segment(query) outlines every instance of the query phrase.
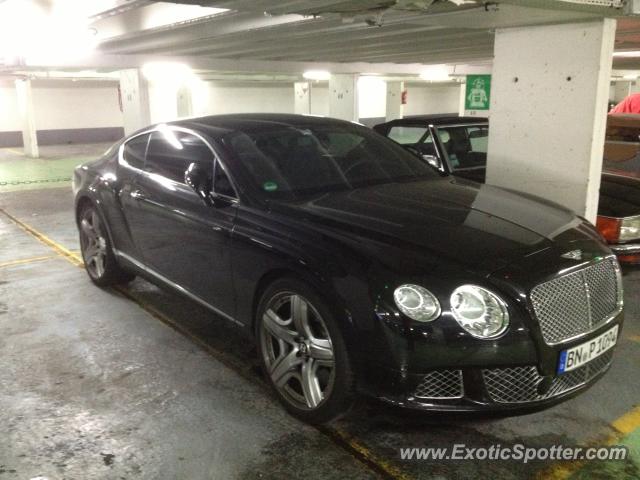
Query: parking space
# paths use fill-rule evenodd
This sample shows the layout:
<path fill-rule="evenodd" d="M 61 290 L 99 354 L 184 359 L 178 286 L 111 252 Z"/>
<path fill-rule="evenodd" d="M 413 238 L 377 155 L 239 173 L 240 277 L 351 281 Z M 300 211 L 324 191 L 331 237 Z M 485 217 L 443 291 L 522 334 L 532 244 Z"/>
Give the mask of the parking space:
<path fill-rule="evenodd" d="M 0 440 L 0 467 L 7 478 L 80 478 L 265 478 L 329 478 L 537 478 L 637 478 L 640 471 L 637 367 L 640 363 L 639 287 L 640 272 L 629 270 L 624 275 L 627 322 L 610 372 L 585 394 L 546 411 L 508 418 L 404 412 L 371 400 L 361 399 L 347 417 L 320 429 L 300 423 L 284 412 L 260 375 L 254 347 L 240 330 L 196 305 L 139 279 L 122 290 L 96 288 L 73 260 L 59 253 L 77 250 L 71 191 L 65 187 L 0 195 L 2 259 L 0 269 L 2 312 L 0 327 L 3 384 L 12 386 L 0 394 L 0 418 L 9 433 Z M 410 447 L 453 447 L 457 443 L 473 448 L 522 444 L 533 449 L 553 445 L 578 446 L 621 444 L 628 446 L 632 455 L 626 461 L 590 462 L 534 461 L 525 465 L 510 461 L 448 460 L 401 460 L 400 449 Z M 35 231 L 50 241 L 47 245 L 37 239 Z"/>

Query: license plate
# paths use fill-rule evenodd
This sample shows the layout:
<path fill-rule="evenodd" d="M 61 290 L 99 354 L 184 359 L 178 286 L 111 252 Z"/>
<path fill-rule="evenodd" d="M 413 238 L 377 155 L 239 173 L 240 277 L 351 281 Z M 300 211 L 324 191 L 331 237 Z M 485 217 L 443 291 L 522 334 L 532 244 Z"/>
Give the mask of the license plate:
<path fill-rule="evenodd" d="M 617 339 L 619 327 L 616 325 L 611 329 L 597 337 L 573 348 L 562 351 L 560 355 L 560 359 L 558 367 L 558 373 L 561 374 L 576 369 L 601 355 L 615 346 Z"/>

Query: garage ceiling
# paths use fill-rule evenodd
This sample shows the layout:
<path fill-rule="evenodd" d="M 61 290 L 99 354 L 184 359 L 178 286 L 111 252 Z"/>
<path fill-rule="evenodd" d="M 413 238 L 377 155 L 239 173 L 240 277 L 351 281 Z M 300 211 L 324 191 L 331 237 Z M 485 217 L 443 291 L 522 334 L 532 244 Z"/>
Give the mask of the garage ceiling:
<path fill-rule="evenodd" d="M 326 62 L 382 62 L 436 64 L 443 63 L 467 63 L 490 61 L 493 54 L 493 32 L 495 28 L 536 24 L 579 21 L 604 16 L 621 16 L 625 13 L 623 0 L 553 0 L 515 0 L 496 2 L 484 2 L 468 0 L 353 0 L 349 1 L 319 0 L 315 1 L 299 0 L 280 1 L 268 0 L 183 0 L 172 3 L 192 6 L 196 5 L 225 10 L 193 19 L 146 30 L 132 31 L 130 27 L 163 2 L 131 1 L 120 4 L 121 11 L 96 19 L 94 25 L 102 39 L 101 51 L 110 54 L 143 54 L 192 56 L 227 59 L 271 61 Z M 618 48 L 640 49 L 640 21 L 631 17 L 621 18 Z M 617 67 L 636 68 L 637 59 L 616 59 Z"/>
<path fill-rule="evenodd" d="M 347 65 L 367 63 L 420 66 L 424 64 L 487 65 L 493 58 L 493 38 L 495 28 L 581 21 L 607 16 L 619 17 L 616 50 L 640 50 L 640 18 L 627 15 L 628 3 L 624 0 L 506 0 L 495 2 L 459 0 L 178 0 L 167 2 L 144 0 L 26 0 L 53 10 L 57 4 L 76 2 L 87 17 L 98 42 L 98 52 L 91 67 L 106 67 L 112 59 L 127 59 L 131 63 L 156 58 L 176 58 L 212 70 L 233 71 L 234 61 L 243 66 L 237 70 L 276 73 L 297 70 L 284 66 L 315 63 Z M 640 69 L 640 58 L 615 58 L 615 68 Z"/>

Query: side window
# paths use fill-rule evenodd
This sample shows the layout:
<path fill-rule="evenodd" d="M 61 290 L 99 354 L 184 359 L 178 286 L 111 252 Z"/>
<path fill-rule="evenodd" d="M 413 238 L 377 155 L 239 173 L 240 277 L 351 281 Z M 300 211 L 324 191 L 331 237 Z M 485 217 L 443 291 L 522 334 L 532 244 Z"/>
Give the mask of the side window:
<path fill-rule="evenodd" d="M 427 131 L 427 127 L 413 126 L 393 126 L 390 130 L 387 136 L 391 139 L 403 145 L 410 144 L 415 144 L 420 141 L 420 140 Z"/>
<path fill-rule="evenodd" d="M 123 159 L 129 166 L 140 169 L 144 168 L 145 155 L 149 138 L 149 134 L 145 134 L 143 135 L 137 136 L 125 143 L 123 154 Z"/>
<path fill-rule="evenodd" d="M 437 156 L 437 152 L 434 143 L 433 137 L 430 131 L 424 139 L 422 143 L 419 147 L 422 154 L 425 155 Z"/>
<path fill-rule="evenodd" d="M 214 181 L 214 185 L 213 189 L 215 193 L 223 195 L 234 198 L 236 198 L 236 194 L 230 181 L 226 173 L 221 166 L 219 162 L 216 162 L 215 169 Z"/>
<path fill-rule="evenodd" d="M 200 138 L 188 133 L 168 129 L 152 132 L 147 154 L 146 171 L 157 174 L 179 183 L 185 183 L 184 175 L 190 164 L 195 163 L 203 164 L 212 170 L 214 157 L 207 145 Z"/>

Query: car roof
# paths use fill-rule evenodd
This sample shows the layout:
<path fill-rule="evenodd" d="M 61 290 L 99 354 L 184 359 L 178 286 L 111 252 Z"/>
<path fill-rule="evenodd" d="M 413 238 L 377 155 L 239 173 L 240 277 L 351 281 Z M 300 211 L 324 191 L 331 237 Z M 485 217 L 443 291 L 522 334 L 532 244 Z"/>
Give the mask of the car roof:
<path fill-rule="evenodd" d="M 455 114 L 431 114 L 429 115 L 423 115 L 407 117 L 390 121 L 379 125 L 425 125 L 444 125 L 465 124 L 469 123 L 474 124 L 481 124 L 488 123 L 488 118 L 484 117 L 468 116 L 459 116 Z"/>
<path fill-rule="evenodd" d="M 167 123 L 171 125 L 181 126 L 185 127 L 205 129 L 214 134 L 216 133 L 221 134 L 233 131 L 254 131 L 258 129 L 280 125 L 297 128 L 302 128 L 320 125 L 352 125 L 355 123 L 337 119 L 310 115 L 281 114 L 269 113 L 245 113 L 243 114 L 234 114 L 216 115 L 185 119 Z"/>

